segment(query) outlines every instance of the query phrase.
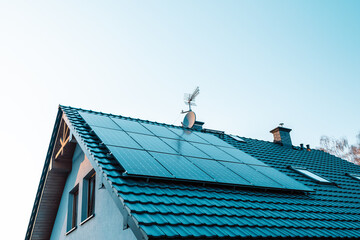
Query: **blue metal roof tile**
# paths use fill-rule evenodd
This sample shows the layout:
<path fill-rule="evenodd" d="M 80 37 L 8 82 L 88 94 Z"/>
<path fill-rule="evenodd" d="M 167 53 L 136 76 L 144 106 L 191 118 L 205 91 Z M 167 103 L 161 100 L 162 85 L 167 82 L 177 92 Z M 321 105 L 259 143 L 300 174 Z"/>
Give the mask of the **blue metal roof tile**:
<path fill-rule="evenodd" d="M 166 236 L 165 234 L 158 226 L 154 225 L 142 225 L 141 228 L 146 232 L 148 236 L 158 237 L 162 237 Z"/>
<path fill-rule="evenodd" d="M 64 111 L 77 132 L 82 136 L 84 142 L 93 155 L 98 159 L 97 163 L 121 197 L 148 236 L 163 238 L 189 238 L 193 237 L 206 238 L 255 237 L 281 237 L 286 238 L 307 237 L 311 238 L 320 237 L 360 237 L 360 183 L 344 175 L 348 172 L 360 173 L 360 167 L 318 150 L 304 151 L 297 149 L 288 148 L 269 142 L 242 137 L 245 142 L 239 142 L 227 135 L 214 135 L 242 151 L 252 156 L 307 186 L 312 188 L 316 191 L 308 194 L 279 191 L 264 191 L 256 189 L 234 188 L 209 184 L 202 185 L 196 182 L 182 182 L 162 180 L 147 181 L 140 178 L 123 177 L 116 160 L 110 159 L 106 147 L 99 145 L 101 141 L 90 129 L 78 113 L 88 111 L 63 107 Z M 341 188 L 335 185 L 325 185 L 319 184 L 298 173 L 287 168 L 290 165 L 299 165 L 308 168 L 337 183 Z M 149 124 L 158 128 L 174 128 L 169 125 L 154 123 L 147 121 L 132 119 L 130 121 Z M 111 116 L 119 119 L 131 119 L 118 116 Z M 110 116 L 105 114 L 101 116 Z"/>
<path fill-rule="evenodd" d="M 177 237 L 181 236 L 181 231 L 180 233 L 178 232 L 176 227 L 171 226 L 167 225 L 162 225 L 160 228 L 163 233 L 168 237 Z"/>
<path fill-rule="evenodd" d="M 149 215 L 149 214 L 145 214 L 143 215 L 148 215 L 152 218 L 153 222 L 152 220 L 152 223 L 161 224 L 159 225 L 171 224 L 166 217 L 160 214 L 153 214 Z"/>
<path fill-rule="evenodd" d="M 214 235 L 221 238 L 222 237 L 230 237 L 231 233 L 231 231 L 225 231 L 225 228 L 220 227 L 216 226 L 212 226 L 211 228 L 213 232 L 214 231 L 216 235 Z M 230 229 L 232 228 L 227 228 Z"/>
<path fill-rule="evenodd" d="M 203 229 L 205 228 L 201 227 L 193 226 L 188 226 L 189 231 L 190 229 L 191 235 L 191 236 L 198 237 L 204 237 L 206 236 L 204 231 Z"/>
<path fill-rule="evenodd" d="M 194 236 L 191 234 L 193 234 L 191 230 L 191 229 L 186 226 L 180 225 L 174 225 L 176 226 L 171 226 L 171 228 L 173 228 L 181 237 L 188 236 Z"/>

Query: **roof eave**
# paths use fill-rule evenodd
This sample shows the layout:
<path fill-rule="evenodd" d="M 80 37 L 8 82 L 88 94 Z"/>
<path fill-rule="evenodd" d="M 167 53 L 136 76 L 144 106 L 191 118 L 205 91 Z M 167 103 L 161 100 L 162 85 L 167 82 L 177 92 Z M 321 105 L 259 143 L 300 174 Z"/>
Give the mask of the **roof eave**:
<path fill-rule="evenodd" d="M 123 217 L 123 228 L 125 229 L 129 227 L 133 232 L 135 236 L 138 240 L 149 240 L 148 235 L 142 230 L 137 221 L 132 215 L 129 208 L 125 204 L 124 200 L 117 192 L 112 186 L 106 175 L 101 169 L 97 163 L 93 155 L 89 150 L 86 145 L 84 141 L 73 125 L 66 114 L 66 111 L 64 111 L 63 118 L 69 128 L 71 133 L 86 156 L 97 173 L 102 173 L 102 182 L 107 190 L 109 191 L 111 197 L 121 213 Z M 61 109 L 64 106 L 60 106 Z"/>
<path fill-rule="evenodd" d="M 38 213 L 39 205 L 42 196 L 45 183 L 45 180 L 49 170 L 49 167 L 52 153 L 55 143 L 57 134 L 61 121 L 63 113 L 60 107 L 59 107 L 52 134 L 45 161 L 39 184 L 34 203 L 29 222 L 25 238 L 25 240 L 31 239 L 32 234 L 35 221 L 37 213 Z"/>

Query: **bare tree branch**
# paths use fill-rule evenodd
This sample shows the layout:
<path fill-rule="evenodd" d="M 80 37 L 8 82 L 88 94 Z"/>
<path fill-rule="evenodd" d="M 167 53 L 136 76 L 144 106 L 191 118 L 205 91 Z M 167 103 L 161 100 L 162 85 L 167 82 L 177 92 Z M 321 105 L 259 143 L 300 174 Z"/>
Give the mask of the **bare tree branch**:
<path fill-rule="evenodd" d="M 347 139 L 343 138 L 337 139 L 326 136 L 322 136 L 320 140 L 320 146 L 321 144 L 320 150 L 327 152 L 343 159 L 359 165 L 360 165 L 360 132 L 357 136 L 357 144 L 353 145 L 349 144 Z"/>

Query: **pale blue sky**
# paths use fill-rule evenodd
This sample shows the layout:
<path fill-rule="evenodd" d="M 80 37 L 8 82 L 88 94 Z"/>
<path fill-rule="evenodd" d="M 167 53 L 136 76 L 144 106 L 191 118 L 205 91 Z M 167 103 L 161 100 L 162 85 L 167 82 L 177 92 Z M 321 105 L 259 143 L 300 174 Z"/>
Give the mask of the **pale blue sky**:
<path fill-rule="evenodd" d="M 20 239 L 24 237 L 57 111 L 58 104 L 67 105 L 173 124 L 181 124 L 180 110 L 186 109 L 182 95 L 200 85 L 200 92 L 195 109 L 198 119 L 205 122 L 205 127 L 243 136 L 267 140 L 273 140 L 269 131 L 281 122 L 293 129 L 292 136 L 294 144 L 304 143 L 316 147 L 322 134 L 337 137 L 347 136 L 353 142 L 360 129 L 359 97 L 360 85 L 360 1 L 354 1 L 132 1 L 0 1 L 0 97 L 2 110 L 0 128 L 3 173 L 0 180 L 4 183 L 3 191 L 8 197 L 1 199 L 0 210 L 3 215 L 1 225 L 5 227 L 0 238 Z"/>

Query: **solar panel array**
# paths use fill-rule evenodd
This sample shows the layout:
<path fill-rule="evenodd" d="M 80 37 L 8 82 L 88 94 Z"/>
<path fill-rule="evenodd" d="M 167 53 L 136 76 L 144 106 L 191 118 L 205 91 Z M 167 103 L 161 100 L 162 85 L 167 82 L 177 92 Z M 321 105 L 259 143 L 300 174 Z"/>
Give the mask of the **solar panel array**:
<path fill-rule="evenodd" d="M 211 134 L 179 128 L 140 122 L 135 120 L 129 120 L 86 112 L 78 112 L 99 138 L 107 147 L 125 170 L 127 175 L 166 178 L 226 184 L 252 186 L 256 187 L 312 191 L 309 188 L 251 156 L 239 150 L 217 137 Z"/>

